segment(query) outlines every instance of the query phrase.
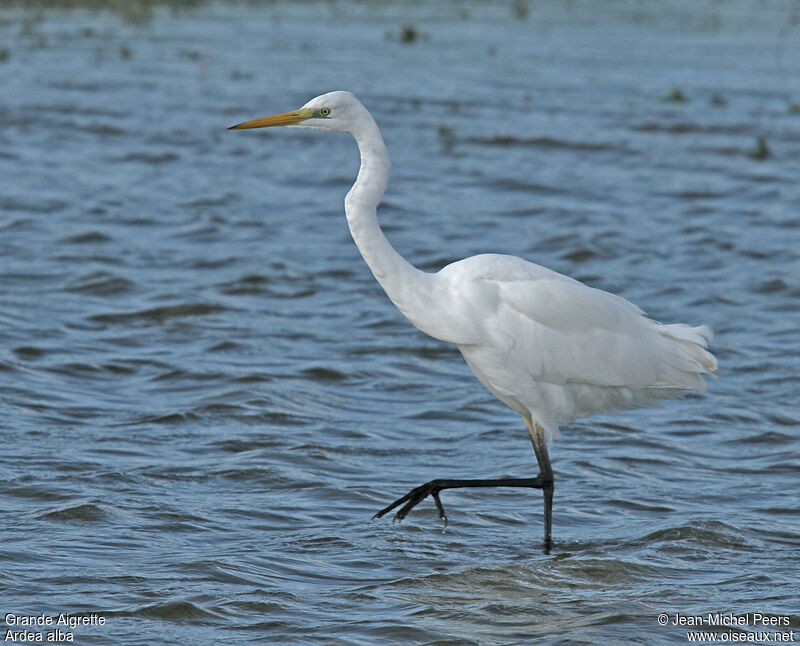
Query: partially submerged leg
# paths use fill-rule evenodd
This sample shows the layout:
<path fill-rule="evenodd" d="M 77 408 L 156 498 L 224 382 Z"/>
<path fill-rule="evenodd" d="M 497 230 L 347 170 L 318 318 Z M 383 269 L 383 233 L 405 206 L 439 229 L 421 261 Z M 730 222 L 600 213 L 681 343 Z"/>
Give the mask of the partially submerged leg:
<path fill-rule="evenodd" d="M 532 444 L 536 455 L 540 470 L 539 478 L 542 480 L 542 488 L 544 500 L 544 539 L 545 547 L 549 548 L 551 544 L 552 510 L 552 505 L 554 486 L 554 479 L 547 449 L 545 434 L 542 426 L 535 422 L 526 418 L 526 423 L 531 439 Z"/>

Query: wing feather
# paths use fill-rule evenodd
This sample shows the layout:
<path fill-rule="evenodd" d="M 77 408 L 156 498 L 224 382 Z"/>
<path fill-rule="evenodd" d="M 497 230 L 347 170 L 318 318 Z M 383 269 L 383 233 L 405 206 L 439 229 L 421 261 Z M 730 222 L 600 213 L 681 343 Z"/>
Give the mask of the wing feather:
<path fill-rule="evenodd" d="M 639 308 L 622 298 L 556 274 L 557 278 L 547 276 L 524 280 L 493 280 L 501 306 L 497 311 L 498 325 L 513 337 L 514 355 L 525 360 L 528 372 L 534 379 L 559 384 L 581 384 L 639 389 L 660 388 L 702 388 L 706 385 L 699 376 L 710 368 L 709 353 L 698 347 L 699 334 L 688 334 L 686 330 L 696 330 L 688 326 L 664 326 L 647 318 Z M 704 351 L 704 356 L 698 353 L 690 348 Z"/>

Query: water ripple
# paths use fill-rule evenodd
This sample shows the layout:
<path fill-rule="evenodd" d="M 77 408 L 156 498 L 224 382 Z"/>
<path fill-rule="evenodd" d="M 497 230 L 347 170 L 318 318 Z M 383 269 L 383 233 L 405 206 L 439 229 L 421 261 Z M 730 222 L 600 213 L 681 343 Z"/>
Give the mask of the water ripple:
<path fill-rule="evenodd" d="M 80 643 L 582 644 L 685 643 L 685 634 L 656 622 L 658 613 L 763 612 L 786 617 L 798 628 L 797 587 L 800 355 L 799 211 L 798 27 L 785 3 L 647 2 L 609 4 L 601 13 L 589 3 L 183 3 L 163 12 L 152 3 L 116 3 L 107 11 L 30 10 L 18 2 L 0 20 L 4 100 L 0 110 L 0 412 L 1 584 L 9 610 L 33 614 L 102 613 L 107 625 L 75 630 Z M 351 242 L 341 203 L 357 170 L 357 150 L 348 138 L 286 129 L 230 134 L 234 121 L 293 108 L 336 85 L 353 89 L 376 114 L 393 158 L 393 177 L 379 214 L 389 240 L 415 264 L 431 272 L 468 255 L 491 251 L 519 255 L 635 301 L 658 320 L 711 324 L 721 371 L 707 392 L 656 408 L 574 422 L 550 449 L 556 475 L 553 550 L 541 551 L 541 495 L 524 489 L 445 491 L 446 529 L 429 500 L 398 524 L 371 515 L 412 487 L 436 477 L 534 476 L 537 466 L 523 422 L 481 387 L 455 348 L 421 335 L 392 307 Z"/>

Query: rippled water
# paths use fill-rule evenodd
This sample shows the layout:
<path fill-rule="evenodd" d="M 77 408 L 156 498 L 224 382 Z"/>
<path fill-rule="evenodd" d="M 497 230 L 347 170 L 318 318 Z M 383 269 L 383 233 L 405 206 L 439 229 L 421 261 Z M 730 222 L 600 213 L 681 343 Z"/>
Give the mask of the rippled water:
<path fill-rule="evenodd" d="M 283 4 L 168 10 L 131 22 L 109 13 L 6 10 L 0 17 L 0 397 L 0 610 L 19 614 L 100 613 L 107 624 L 76 629 L 78 643 L 576 644 L 687 643 L 683 628 L 657 625 L 658 613 L 759 612 L 787 615 L 798 629 L 800 424 L 800 43 L 794 3 L 648 3 L 490 4 Z M 380 216 L 390 239 L 414 264 L 432 270 L 461 257 L 490 250 L 520 255 L 631 299 L 659 320 L 711 324 L 721 368 L 709 391 L 665 406 L 571 424 L 550 451 L 556 473 L 553 550 L 541 550 L 541 495 L 512 489 L 444 493 L 451 523 L 444 532 L 428 500 L 399 525 L 369 516 L 412 486 L 434 477 L 534 476 L 535 462 L 522 421 L 479 386 L 455 349 L 421 335 L 394 310 L 357 254 L 342 214 L 342 199 L 358 168 L 356 146 L 346 137 L 298 131 L 226 132 L 231 123 L 292 108 L 330 89 L 352 89 L 377 116 L 394 160 L 394 175 Z"/>

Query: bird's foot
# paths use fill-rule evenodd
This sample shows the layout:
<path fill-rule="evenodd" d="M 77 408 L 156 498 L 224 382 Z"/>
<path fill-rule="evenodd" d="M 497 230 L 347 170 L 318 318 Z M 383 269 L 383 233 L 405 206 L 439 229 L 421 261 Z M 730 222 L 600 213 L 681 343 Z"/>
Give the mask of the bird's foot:
<path fill-rule="evenodd" d="M 444 488 L 443 483 L 439 480 L 432 480 L 411 490 L 405 495 L 378 512 L 372 518 L 380 518 L 397 507 L 403 505 L 400 510 L 396 512 L 394 519 L 401 522 L 411 510 L 424 499 L 430 495 L 435 502 L 440 519 L 441 519 L 447 527 L 447 518 L 438 493 Z"/>

